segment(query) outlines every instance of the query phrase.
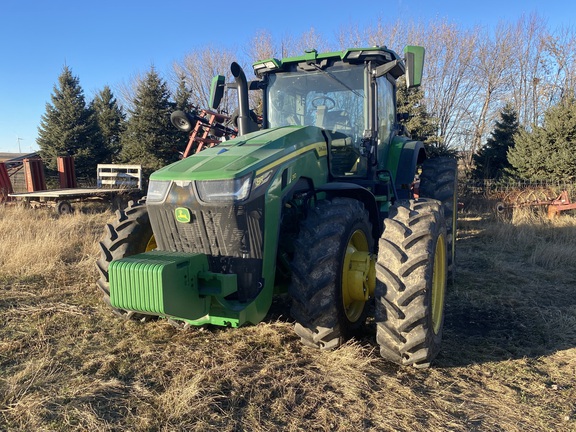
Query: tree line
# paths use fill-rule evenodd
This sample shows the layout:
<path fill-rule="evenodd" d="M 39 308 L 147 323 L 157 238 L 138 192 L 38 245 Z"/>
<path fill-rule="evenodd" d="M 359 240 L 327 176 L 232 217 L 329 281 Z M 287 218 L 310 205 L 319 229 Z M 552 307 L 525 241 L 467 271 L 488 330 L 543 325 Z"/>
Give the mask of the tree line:
<path fill-rule="evenodd" d="M 78 77 L 74 76 L 70 67 L 65 66 L 52 93 L 51 102 L 46 104 L 46 111 L 41 120 L 37 142 L 40 148 L 40 154 L 48 170 L 56 170 L 58 156 L 74 156 L 76 174 L 81 177 L 94 177 L 96 165 L 100 163 L 130 163 L 141 164 L 147 174 L 178 159 L 181 150 L 187 139 L 170 124 L 170 113 L 175 110 L 190 110 L 190 95 L 183 83 L 177 87 L 173 97 L 166 83 L 153 68 L 138 82 L 133 100 L 126 113 L 108 85 L 97 93 L 92 101 L 87 104 Z"/>
<path fill-rule="evenodd" d="M 169 113 L 176 109 L 207 108 L 210 78 L 216 74 L 225 74 L 230 82 L 229 64 L 237 60 L 249 75 L 251 63 L 260 59 L 298 55 L 312 47 L 320 51 L 342 50 L 350 47 L 384 45 L 399 50 L 407 44 L 423 45 L 426 49 L 424 85 L 415 93 L 399 93 L 399 110 L 412 114 L 406 126 L 417 137 L 426 141 L 433 152 L 459 151 L 468 166 L 476 165 L 476 176 L 491 176 L 494 170 L 526 178 L 549 175 L 548 170 L 558 165 L 558 161 L 530 162 L 543 168 L 530 168 L 523 162 L 537 154 L 562 153 L 557 159 L 570 160 L 576 134 L 556 131 L 551 146 L 549 130 L 561 110 L 563 116 L 573 106 L 576 81 L 576 32 L 570 28 L 549 28 L 545 19 L 537 15 L 526 15 L 513 22 L 502 22 L 493 29 L 482 27 L 466 28 L 443 19 L 420 22 L 398 20 L 389 22 L 380 19 L 339 29 L 330 38 L 313 29 L 298 36 L 275 38 L 266 30 L 257 31 L 247 47 L 233 49 L 229 47 L 207 46 L 191 50 L 183 59 L 174 63 L 168 82 L 153 67 L 141 78 L 119 90 L 121 104 L 108 86 L 86 105 L 79 81 L 67 66 L 63 69 L 39 129 L 38 145 L 46 162 L 55 164 L 55 157 L 65 152 L 75 155 L 77 170 L 92 176 L 95 161 L 107 161 L 141 163 L 150 171 L 175 160 L 187 139 L 170 124 Z M 501 167 L 490 162 L 491 169 L 483 173 L 481 160 L 502 142 L 496 129 L 510 115 L 515 116 L 517 124 L 512 141 L 503 146 L 507 166 Z M 234 101 L 224 101 L 222 106 L 230 112 L 234 107 Z M 570 167 L 554 175 L 573 175 Z M 546 150 L 535 152 L 533 148 L 547 144 Z M 570 128 L 570 121 L 565 121 L 564 128 Z"/>

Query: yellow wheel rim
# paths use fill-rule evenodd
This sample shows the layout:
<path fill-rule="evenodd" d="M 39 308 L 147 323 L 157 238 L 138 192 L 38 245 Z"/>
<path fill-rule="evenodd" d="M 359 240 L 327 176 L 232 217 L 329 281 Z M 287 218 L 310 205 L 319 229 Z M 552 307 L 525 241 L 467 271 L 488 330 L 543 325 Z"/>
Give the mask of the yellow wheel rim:
<path fill-rule="evenodd" d="M 157 246 L 154 235 L 152 235 L 148 242 L 146 246 L 145 252 L 148 252 L 153 250 L 157 248 Z"/>
<path fill-rule="evenodd" d="M 356 230 L 350 238 L 346 248 L 342 272 L 341 285 L 343 306 L 347 319 L 351 322 L 355 322 L 360 319 L 364 310 L 365 304 L 374 291 L 375 283 L 375 264 L 369 249 L 367 237 L 362 230 Z"/>
<path fill-rule="evenodd" d="M 446 244 L 444 235 L 440 235 L 437 240 L 435 248 L 432 281 L 432 292 L 431 296 L 432 310 L 432 325 L 434 333 L 438 334 L 441 328 L 443 315 L 446 281 L 446 271 L 447 265 L 446 252 Z"/>

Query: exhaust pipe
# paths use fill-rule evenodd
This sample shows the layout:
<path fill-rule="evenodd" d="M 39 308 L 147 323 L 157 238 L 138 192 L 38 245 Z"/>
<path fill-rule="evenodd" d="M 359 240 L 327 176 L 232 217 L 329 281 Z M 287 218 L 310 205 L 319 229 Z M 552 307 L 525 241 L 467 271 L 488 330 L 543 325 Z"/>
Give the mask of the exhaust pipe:
<path fill-rule="evenodd" d="M 248 93 L 248 86 L 245 74 L 243 70 L 239 64 L 234 61 L 231 65 L 231 72 L 235 79 L 237 86 L 239 107 L 238 108 L 238 129 L 239 135 L 243 135 L 247 133 L 251 132 Z"/>

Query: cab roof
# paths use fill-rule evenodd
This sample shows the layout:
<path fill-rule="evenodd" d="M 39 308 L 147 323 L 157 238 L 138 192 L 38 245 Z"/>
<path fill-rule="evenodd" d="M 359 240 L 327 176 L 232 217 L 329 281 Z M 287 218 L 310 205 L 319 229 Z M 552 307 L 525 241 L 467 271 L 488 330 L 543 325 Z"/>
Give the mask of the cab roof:
<path fill-rule="evenodd" d="M 280 60 L 275 58 L 259 61 L 253 64 L 254 72 L 256 76 L 261 77 L 263 74 L 287 71 L 295 65 L 299 66 L 302 70 L 307 70 L 307 64 L 312 71 L 319 67 L 324 68 L 335 61 L 339 61 L 352 64 L 371 62 L 376 66 L 395 61 L 401 66 L 397 72 L 392 74 L 399 76 L 404 73 L 404 66 L 401 58 L 392 50 L 385 47 L 377 47 L 357 48 L 352 48 L 342 51 L 319 53 L 314 49 L 305 51 L 304 55 L 294 57 L 290 57 Z"/>

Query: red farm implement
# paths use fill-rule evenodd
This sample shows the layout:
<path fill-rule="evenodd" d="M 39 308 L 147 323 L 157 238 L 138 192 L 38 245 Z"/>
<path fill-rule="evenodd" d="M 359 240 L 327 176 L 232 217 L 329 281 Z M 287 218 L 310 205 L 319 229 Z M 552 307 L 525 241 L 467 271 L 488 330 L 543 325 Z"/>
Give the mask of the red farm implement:
<path fill-rule="evenodd" d="M 548 218 L 552 219 L 564 211 L 576 209 L 576 203 L 571 201 L 568 191 L 564 190 L 554 199 L 549 199 L 550 191 L 542 189 L 530 190 L 520 192 L 512 201 L 509 195 L 508 200 L 504 202 L 498 202 L 496 206 L 497 213 L 502 214 L 510 210 L 520 208 L 547 208 L 547 212 Z"/>
<path fill-rule="evenodd" d="M 212 147 L 224 140 L 230 139 L 235 137 L 237 133 L 236 129 L 231 128 L 227 124 L 231 117 L 209 110 L 201 110 L 196 114 L 179 111 L 172 112 L 171 121 L 175 127 L 182 131 L 189 133 L 189 139 L 186 149 L 183 154 L 183 158 L 186 158 L 192 154 L 198 153 L 205 148 Z"/>

